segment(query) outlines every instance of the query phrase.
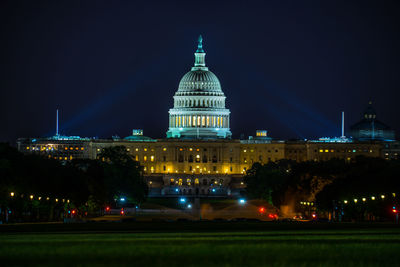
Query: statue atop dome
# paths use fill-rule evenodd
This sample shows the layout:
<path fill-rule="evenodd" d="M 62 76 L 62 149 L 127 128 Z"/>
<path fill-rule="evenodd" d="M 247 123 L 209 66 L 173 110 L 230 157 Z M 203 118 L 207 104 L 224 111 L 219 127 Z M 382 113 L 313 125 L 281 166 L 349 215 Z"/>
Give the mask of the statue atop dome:
<path fill-rule="evenodd" d="M 196 53 L 204 53 L 204 51 L 202 47 L 202 42 L 203 40 L 202 35 L 199 35 L 198 42 L 198 47 Z"/>

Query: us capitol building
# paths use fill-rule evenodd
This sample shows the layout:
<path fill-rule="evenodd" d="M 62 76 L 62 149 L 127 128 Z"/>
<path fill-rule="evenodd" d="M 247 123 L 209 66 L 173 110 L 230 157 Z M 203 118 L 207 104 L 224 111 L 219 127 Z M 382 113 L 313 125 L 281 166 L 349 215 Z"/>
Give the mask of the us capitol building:
<path fill-rule="evenodd" d="M 318 140 L 302 140 L 294 141 L 274 140 L 268 137 L 266 130 L 257 130 L 255 136 L 244 140 L 231 139 L 230 122 L 230 112 L 225 103 L 226 97 L 217 76 L 206 67 L 202 39 L 200 35 L 196 52 L 194 65 L 189 72 L 184 75 L 174 96 L 174 106 L 169 111 L 169 126 L 166 139 L 154 139 L 143 135 L 143 130 L 137 129 L 132 131 L 132 135 L 124 138 L 103 139 L 83 138 L 76 136 L 63 136 L 58 134 L 49 138 L 18 138 L 17 145 L 20 152 L 27 153 L 37 153 L 62 161 L 77 159 L 96 159 L 104 148 L 114 146 L 125 146 L 127 150 L 144 168 L 144 175 L 150 190 L 149 197 L 174 196 L 181 195 L 203 197 L 236 197 L 245 187 L 243 178 L 247 170 L 256 162 L 263 164 L 284 159 L 294 160 L 299 162 L 309 160 L 320 161 L 338 158 L 349 161 L 359 155 L 372 157 L 395 158 L 400 152 L 400 144 L 394 140 L 394 132 L 385 125 L 375 122 L 376 112 L 369 106 L 363 116 L 362 122 L 351 128 L 353 135 L 363 137 L 352 139 L 344 137 L 336 138 L 322 138 Z"/>

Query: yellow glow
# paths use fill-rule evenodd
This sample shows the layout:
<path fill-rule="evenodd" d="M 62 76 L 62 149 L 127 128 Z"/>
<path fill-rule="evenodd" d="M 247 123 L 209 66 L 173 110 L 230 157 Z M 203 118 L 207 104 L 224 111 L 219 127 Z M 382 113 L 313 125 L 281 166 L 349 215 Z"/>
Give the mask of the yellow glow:
<path fill-rule="evenodd" d="M 325 152 L 329 152 L 329 150 L 327 149 L 325 149 Z"/>
<path fill-rule="evenodd" d="M 196 126 L 196 118 L 197 117 L 193 116 L 193 126 Z"/>
<path fill-rule="evenodd" d="M 181 186 L 183 182 L 181 178 L 178 180 L 178 185 Z"/>
<path fill-rule="evenodd" d="M 344 204 L 347 204 L 349 202 L 346 200 L 344 200 Z"/>
<path fill-rule="evenodd" d="M 13 192 L 11 192 L 10 195 L 12 197 L 14 197 L 15 193 Z"/>
<path fill-rule="evenodd" d="M 354 201 L 356 204 L 358 200 L 356 199 L 354 199 Z"/>
<path fill-rule="evenodd" d="M 48 198 L 47 196 L 46 200 L 50 200 L 49 196 Z"/>
<path fill-rule="evenodd" d="M 154 157 L 153 154 L 150 158 L 152 162 L 154 161 Z"/>
<path fill-rule="evenodd" d="M 30 148 L 31 147 L 27 146 L 26 149 L 29 150 Z"/>
<path fill-rule="evenodd" d="M 152 181 L 149 181 L 150 186 L 152 183 Z"/>
<path fill-rule="evenodd" d="M 189 151 L 192 151 L 194 149 L 190 148 L 189 147 Z"/>
<path fill-rule="evenodd" d="M 84 147 L 81 147 L 81 150 L 84 150 Z"/>
<path fill-rule="evenodd" d="M 197 125 L 200 126 L 201 126 L 201 116 L 198 116 L 197 119 Z"/>
<path fill-rule="evenodd" d="M 170 182 L 173 183 L 174 181 L 173 177 L 172 179 L 171 177 Z"/>
<path fill-rule="evenodd" d="M 385 197 L 385 195 L 381 195 L 381 198 L 384 199 Z"/>
<path fill-rule="evenodd" d="M 41 200 L 41 197 L 39 195 L 38 200 Z"/>
<path fill-rule="evenodd" d="M 372 195 L 371 200 L 375 200 L 375 196 L 373 196 Z"/>
<path fill-rule="evenodd" d="M 246 151 L 248 150 L 243 150 L 244 153 L 248 152 Z"/>
<path fill-rule="evenodd" d="M 58 199 L 56 197 L 55 201 L 58 202 Z"/>
<path fill-rule="evenodd" d="M 199 179 L 197 178 L 195 178 L 195 184 L 199 184 Z"/>
<path fill-rule="evenodd" d="M 139 149 L 137 148 L 135 148 L 135 151 L 139 151 Z"/>
<path fill-rule="evenodd" d="M 323 149 L 320 149 L 319 152 L 322 153 L 323 151 Z"/>
<path fill-rule="evenodd" d="M 201 155 L 196 155 L 196 159 L 197 157 L 199 160 L 200 156 Z"/>
<path fill-rule="evenodd" d="M 147 161 L 147 156 L 144 156 L 143 160 L 144 158 L 144 161 Z"/>
<path fill-rule="evenodd" d="M 154 170 L 154 167 L 152 165 L 151 167 L 151 171 L 153 174 Z"/>
<path fill-rule="evenodd" d="M 220 127 L 220 117 L 217 117 L 217 127 Z"/>
<path fill-rule="evenodd" d="M 396 197 L 396 193 L 392 193 L 392 196 L 395 197 Z"/>
<path fill-rule="evenodd" d="M 65 147 L 65 150 L 68 150 L 68 147 Z"/>
<path fill-rule="evenodd" d="M 362 201 L 365 202 L 366 200 L 366 198 L 362 198 Z"/>
<path fill-rule="evenodd" d="M 147 150 L 147 148 L 144 148 L 145 153 Z"/>
<path fill-rule="evenodd" d="M 191 116 L 188 116 L 188 122 L 189 126 L 192 126 L 191 121 Z"/>
<path fill-rule="evenodd" d="M 207 127 L 210 126 L 210 122 L 209 124 L 210 120 L 209 122 L 209 116 L 207 116 L 206 119 L 206 125 Z"/>
<path fill-rule="evenodd" d="M 70 200 L 68 198 L 67 203 L 70 203 Z"/>
<path fill-rule="evenodd" d="M 33 199 L 35 197 L 32 195 L 30 195 L 30 199 Z"/>
<path fill-rule="evenodd" d="M 164 151 L 166 151 L 168 149 L 164 147 L 163 150 Z"/>

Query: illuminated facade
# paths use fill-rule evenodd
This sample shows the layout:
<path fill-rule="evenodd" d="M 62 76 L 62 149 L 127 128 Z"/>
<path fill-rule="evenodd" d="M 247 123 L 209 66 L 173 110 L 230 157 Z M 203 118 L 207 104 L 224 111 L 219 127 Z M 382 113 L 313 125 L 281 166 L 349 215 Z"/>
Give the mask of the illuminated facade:
<path fill-rule="evenodd" d="M 398 142 L 353 141 L 344 137 L 338 138 L 328 138 L 312 141 L 293 141 L 273 140 L 267 136 L 267 130 L 257 130 L 256 135 L 245 140 L 231 139 L 229 121 L 230 111 L 225 108 L 225 96 L 221 89 L 219 79 L 205 66 L 205 56 L 200 35 L 194 66 L 181 80 L 174 98 L 174 107 L 169 110 L 169 128 L 166 139 L 155 139 L 144 136 L 142 130 L 133 130 L 132 135 L 124 138 L 104 139 L 97 139 L 61 136 L 57 134 L 51 138 L 21 138 L 17 140 L 18 150 L 24 153 L 37 153 L 56 160 L 67 161 L 75 159 L 97 159 L 104 148 L 123 145 L 136 161 L 140 162 L 144 169 L 144 174 L 150 189 L 150 196 L 154 197 L 183 195 L 201 197 L 226 197 L 239 195 L 245 187 L 243 180 L 245 173 L 256 162 L 263 164 L 284 159 L 299 161 L 321 161 L 337 158 L 349 161 L 359 155 L 371 157 L 396 158 L 400 153 L 400 146 Z M 375 119 L 372 113 L 366 113 L 365 118 L 370 126 L 370 119 Z"/>
<path fill-rule="evenodd" d="M 202 46 L 202 37 L 200 36 L 198 42 L 198 47 L 195 53 L 195 62 L 190 72 L 186 73 L 181 80 L 177 91 L 174 97 L 174 107 L 169 110 L 169 129 L 167 133 L 167 138 L 194 138 L 198 139 L 221 138 L 230 138 L 232 135 L 229 128 L 229 122 L 230 110 L 225 108 L 225 102 L 226 98 L 223 92 L 219 81 L 215 74 L 209 71 L 205 63 L 205 53 Z"/>

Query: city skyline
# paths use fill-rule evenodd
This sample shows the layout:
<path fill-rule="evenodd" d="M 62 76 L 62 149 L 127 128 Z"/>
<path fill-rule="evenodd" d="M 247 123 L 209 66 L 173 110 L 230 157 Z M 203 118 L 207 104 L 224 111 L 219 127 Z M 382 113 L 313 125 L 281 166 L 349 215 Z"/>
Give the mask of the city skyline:
<path fill-rule="evenodd" d="M 241 5 L 235 2 L 232 8 L 216 2 L 211 10 L 201 7 L 182 17 L 187 18 L 206 13 L 208 22 L 194 22 L 190 25 L 181 24 L 178 18 L 165 19 L 166 14 L 157 12 L 140 23 L 139 10 L 148 10 L 151 6 L 144 4 L 128 4 L 108 7 L 102 3 L 88 12 L 88 6 L 60 3 L 33 9 L 27 4 L 22 7 L 8 1 L 3 8 L 11 13 L 4 14 L 2 31 L 6 41 L 2 44 L 5 58 L 1 68 L 4 76 L 1 85 L 6 102 L 2 107 L 1 121 L 6 130 L 0 134 L 0 141 L 14 142 L 19 137 L 40 137 L 54 134 L 55 109 L 60 108 L 60 133 L 69 135 L 109 137 L 113 135 L 126 136 L 134 129 L 144 129 L 145 135 L 163 139 L 168 128 L 168 109 L 173 107 L 172 98 L 180 79 L 192 63 L 193 46 L 198 35 L 202 33 L 207 45 L 207 61 L 221 81 L 221 86 L 227 97 L 227 105 L 231 111 L 231 130 L 235 139 L 241 135 L 254 135 L 256 129 L 266 129 L 271 137 L 280 139 L 340 136 L 342 111 L 346 111 L 346 128 L 360 120 L 368 101 L 372 100 L 377 113 L 377 117 L 395 130 L 399 129 L 400 122 L 396 115 L 398 59 L 395 9 L 395 3 L 380 4 L 374 9 L 370 2 L 361 7 L 353 3 L 321 4 L 317 6 L 296 4 L 297 10 L 291 10 L 289 5 L 274 3 L 256 3 L 252 6 L 245 6 L 240 14 L 237 9 Z M 175 9 L 166 5 L 169 16 L 192 6 L 188 2 Z M 161 19 L 167 22 L 158 29 L 154 27 Z M 231 11 L 218 15 L 225 7 Z M 15 15 L 21 19 L 12 22 Z M 133 10 L 137 16 L 130 16 Z"/>

